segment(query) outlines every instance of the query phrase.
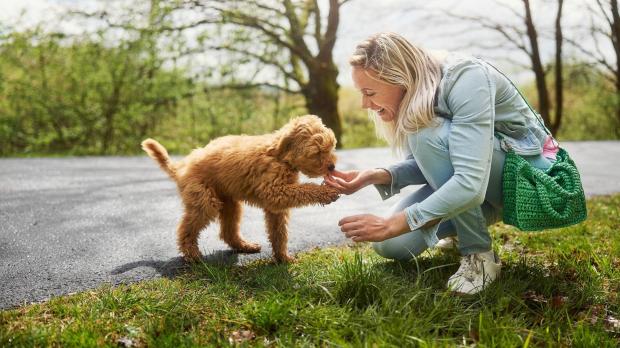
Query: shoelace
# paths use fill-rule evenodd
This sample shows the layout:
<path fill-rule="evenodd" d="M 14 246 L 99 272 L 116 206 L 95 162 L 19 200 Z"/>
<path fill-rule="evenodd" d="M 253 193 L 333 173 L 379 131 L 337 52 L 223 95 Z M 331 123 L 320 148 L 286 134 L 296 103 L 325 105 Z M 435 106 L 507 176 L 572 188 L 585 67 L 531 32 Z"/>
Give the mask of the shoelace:
<path fill-rule="evenodd" d="M 477 254 L 473 254 L 462 257 L 461 261 L 461 265 L 458 273 L 462 274 L 466 279 L 471 280 L 475 279 L 476 275 L 480 273 L 483 260 Z"/>

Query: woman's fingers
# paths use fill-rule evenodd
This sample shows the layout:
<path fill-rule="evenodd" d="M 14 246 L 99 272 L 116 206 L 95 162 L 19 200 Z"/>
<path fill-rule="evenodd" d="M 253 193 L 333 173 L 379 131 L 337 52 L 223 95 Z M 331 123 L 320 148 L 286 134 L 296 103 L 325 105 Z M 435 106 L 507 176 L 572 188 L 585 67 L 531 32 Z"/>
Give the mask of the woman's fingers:
<path fill-rule="evenodd" d="M 331 172 L 332 176 L 338 178 L 342 179 L 348 182 L 352 180 L 357 176 L 359 172 L 357 171 L 351 171 L 343 172 L 336 170 L 335 170 Z"/>
<path fill-rule="evenodd" d="M 328 176 L 324 176 L 324 182 L 329 185 L 334 187 L 339 188 L 342 186 L 340 185 L 335 181 L 333 177 Z"/>
<path fill-rule="evenodd" d="M 357 241 L 360 237 L 360 236 L 364 234 L 364 226 L 363 222 L 359 220 L 360 215 L 347 217 L 339 221 L 339 225 L 341 230 L 347 238 L 351 238 L 352 240 Z"/>
<path fill-rule="evenodd" d="M 343 218 L 338 222 L 339 226 L 343 226 L 345 224 L 362 220 L 368 214 L 361 214 L 359 215 L 354 215 Z"/>
<path fill-rule="evenodd" d="M 344 218 L 339 221 L 340 228 L 347 238 L 349 238 L 355 242 L 377 241 L 384 240 L 383 236 L 386 227 L 384 223 L 384 219 L 371 214 L 361 214 L 359 215 L 349 216 Z"/>
<path fill-rule="evenodd" d="M 351 240 L 357 243 L 358 242 L 362 242 L 371 241 L 364 235 L 356 235 L 351 237 Z"/>
<path fill-rule="evenodd" d="M 359 229 L 355 229 L 345 233 L 345 236 L 356 242 L 370 241 L 367 230 L 365 228 L 361 228 Z"/>
<path fill-rule="evenodd" d="M 347 194 L 351 194 L 357 191 L 356 185 L 354 183 L 343 180 L 341 179 L 342 178 L 325 176 L 324 179 L 325 183 L 337 189 L 342 193 Z"/>
<path fill-rule="evenodd" d="M 339 184 L 346 183 L 348 182 L 339 177 L 333 176 L 331 176 L 330 179 L 331 181 L 341 183 Z"/>
<path fill-rule="evenodd" d="M 347 223 L 340 226 L 342 232 L 349 233 L 347 232 L 356 231 L 363 229 L 363 224 L 357 221 L 355 221 L 353 222 Z"/>
<path fill-rule="evenodd" d="M 334 177 L 346 178 L 348 176 L 347 173 L 342 172 L 337 170 L 333 170 L 332 172 L 331 170 L 331 175 L 336 176 Z"/>
<path fill-rule="evenodd" d="M 345 187 L 340 183 L 336 181 L 332 178 L 327 178 L 327 176 L 324 180 L 326 184 L 336 189 L 341 193 L 348 194 L 350 193 L 348 188 Z"/>
<path fill-rule="evenodd" d="M 346 230 L 346 232 L 343 230 L 344 233 L 347 238 L 357 237 L 360 238 L 365 235 L 365 229 L 362 227 L 361 227 L 357 226 L 359 227 L 354 227 L 348 230 Z"/>

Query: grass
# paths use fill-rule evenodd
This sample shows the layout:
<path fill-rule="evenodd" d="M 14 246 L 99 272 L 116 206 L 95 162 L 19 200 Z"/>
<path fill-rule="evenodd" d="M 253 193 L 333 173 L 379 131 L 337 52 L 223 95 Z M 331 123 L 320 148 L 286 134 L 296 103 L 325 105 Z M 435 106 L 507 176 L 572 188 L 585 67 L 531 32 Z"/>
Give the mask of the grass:
<path fill-rule="evenodd" d="M 431 347 L 478 345 L 482 347 L 544 346 L 617 347 L 620 343 L 620 300 L 620 195 L 589 199 L 589 219 L 580 225 L 546 232 L 524 233 L 502 224 L 493 227 L 493 236 L 503 261 L 502 277 L 481 294 L 459 297 L 445 291 L 446 280 L 458 267 L 458 254 L 430 252 L 411 262 L 395 262 L 379 258 L 368 245 L 313 250 L 299 255 L 297 264 L 277 265 L 267 261 L 257 261 L 243 266 L 206 264 L 197 265 L 178 276 L 113 287 L 107 286 L 74 295 L 55 298 L 45 303 L 26 306 L 0 312 L 0 346 L 140 346 L 163 347 L 201 346 L 328 346 L 397 347 L 408 346 Z"/>

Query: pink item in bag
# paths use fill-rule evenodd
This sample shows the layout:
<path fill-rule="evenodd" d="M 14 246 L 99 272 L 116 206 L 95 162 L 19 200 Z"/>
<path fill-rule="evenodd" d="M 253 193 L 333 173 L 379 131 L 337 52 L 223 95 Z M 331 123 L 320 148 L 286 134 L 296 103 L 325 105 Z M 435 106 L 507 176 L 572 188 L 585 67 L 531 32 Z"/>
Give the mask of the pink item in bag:
<path fill-rule="evenodd" d="M 558 153 L 559 149 L 559 145 L 552 136 L 548 135 L 543 146 L 543 156 L 547 158 L 555 160 L 556 158 L 556 154 Z"/>

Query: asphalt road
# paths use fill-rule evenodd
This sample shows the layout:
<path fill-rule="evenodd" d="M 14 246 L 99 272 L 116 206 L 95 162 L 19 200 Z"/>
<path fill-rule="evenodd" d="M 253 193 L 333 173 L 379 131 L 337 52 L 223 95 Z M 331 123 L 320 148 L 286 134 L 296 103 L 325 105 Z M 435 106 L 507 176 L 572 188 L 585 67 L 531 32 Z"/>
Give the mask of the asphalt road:
<path fill-rule="evenodd" d="M 150 158 L 143 157 L 95 157 L 28 159 L 0 159 L 0 308 L 7 308 L 96 287 L 103 283 L 115 284 L 163 276 L 172 277 L 184 267 L 175 245 L 175 228 L 182 211 L 175 186 Z M 374 188 L 368 187 L 351 196 L 345 196 L 327 207 L 315 206 L 293 210 L 289 227 L 289 251 L 296 252 L 313 248 L 346 243 L 337 226 L 337 221 L 347 215 L 363 213 L 385 214 L 397 198 L 382 201 Z M 561 144 L 568 150 L 580 169 L 587 195 L 597 195 L 620 192 L 620 165 L 616 159 L 620 158 L 620 142 L 580 142 Z M 271 250 L 264 228 L 262 211 L 255 208 L 245 207 L 241 228 L 246 239 L 260 243 L 263 248 L 261 253 L 250 255 L 232 253 L 226 245 L 218 239 L 217 225 L 212 225 L 200 235 L 200 246 L 209 262 L 241 263 L 258 258 L 271 257 Z M 387 148 L 339 151 L 338 168 L 342 170 L 385 166 L 397 160 Z M 412 186 L 403 193 L 415 190 Z"/>

